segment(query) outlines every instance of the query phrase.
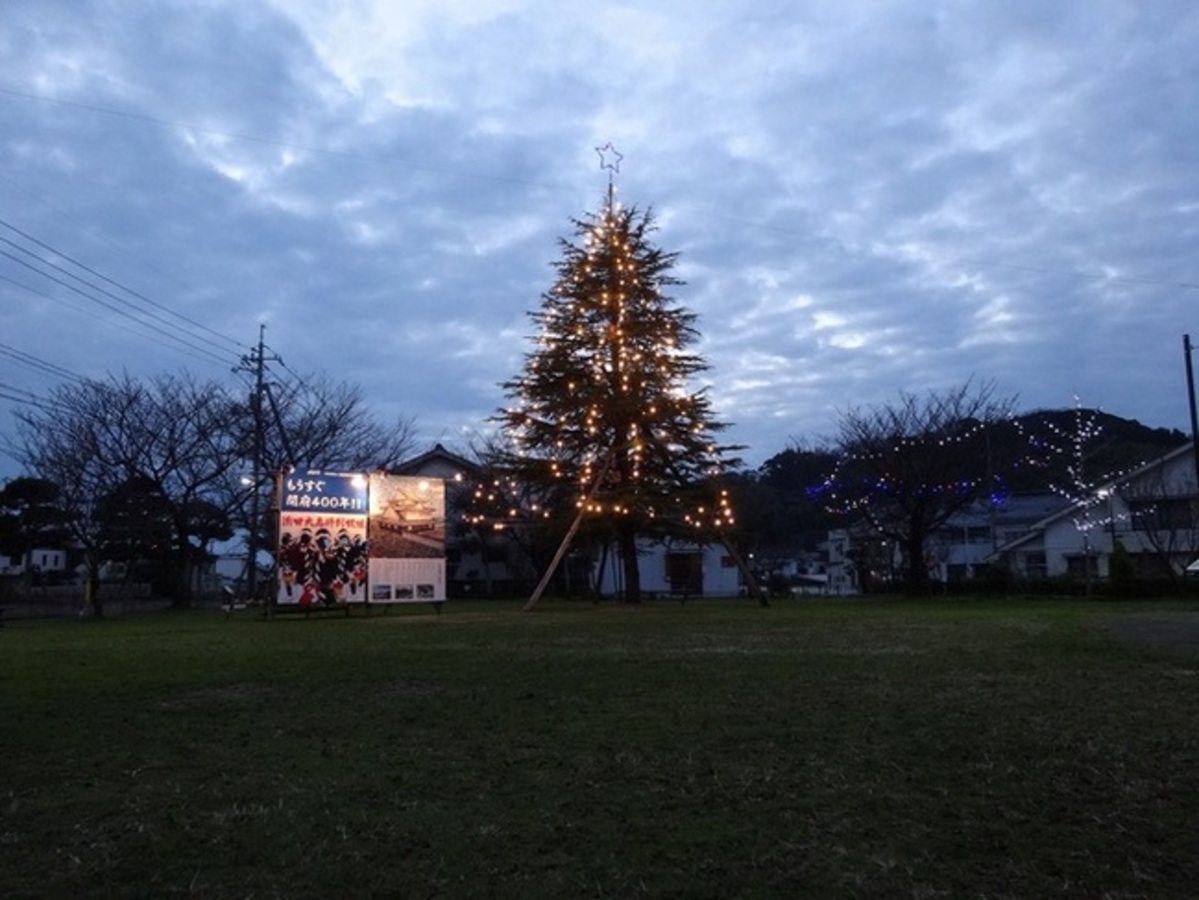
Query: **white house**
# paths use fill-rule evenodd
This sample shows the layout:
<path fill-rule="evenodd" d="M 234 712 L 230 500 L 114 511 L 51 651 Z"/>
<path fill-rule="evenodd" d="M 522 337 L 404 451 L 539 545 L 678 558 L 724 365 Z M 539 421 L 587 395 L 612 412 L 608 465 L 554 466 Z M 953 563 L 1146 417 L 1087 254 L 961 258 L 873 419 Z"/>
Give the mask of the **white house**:
<path fill-rule="evenodd" d="M 1139 575 L 1181 575 L 1199 554 L 1199 505 L 1193 444 L 1185 444 L 1164 456 L 1106 484 L 1098 486 L 1086 501 L 1071 505 L 1036 522 L 1022 534 L 1000 545 L 990 559 L 1003 562 L 1017 575 L 1031 579 L 1077 576 L 1105 578 L 1109 576 L 1111 555 L 1116 541 L 1123 545 Z"/>
<path fill-rule="evenodd" d="M 64 572 L 67 567 L 67 555 L 65 550 L 60 549 L 38 548 L 30 551 L 26 555 L 6 556 L 0 556 L 0 575 L 8 575 L 12 576 L 21 575 L 28 571 L 48 572 Z"/>
<path fill-rule="evenodd" d="M 658 594 L 682 597 L 726 597 L 741 595 L 744 587 L 739 568 L 729 550 L 720 544 L 700 544 L 683 540 L 664 540 L 637 539 L 642 592 L 649 595 Z M 601 594 L 610 595 L 623 591 L 623 562 L 617 549 L 613 547 L 596 562 L 597 583 Z"/>
<path fill-rule="evenodd" d="M 1065 508 L 1069 503 L 1059 495 L 1051 492 L 1035 492 L 982 500 L 954 514 L 939 528 L 929 535 L 926 547 L 930 569 L 930 576 L 934 581 L 956 582 L 976 577 L 984 572 L 997 548 L 1023 536 L 1037 523 Z"/>
<path fill-rule="evenodd" d="M 951 515 L 947 521 L 928 535 L 924 547 L 930 581 L 944 583 L 962 582 L 983 575 L 994 562 L 996 549 L 1027 534 L 1031 527 L 1068 504 L 1063 498 L 1050 492 L 1038 492 L 983 499 Z M 830 531 L 826 542 L 822 546 L 828 578 L 827 593 L 837 596 L 858 593 L 864 578 L 894 580 L 904 567 L 902 546 L 876 534 L 861 521 L 855 527 Z"/>
<path fill-rule="evenodd" d="M 849 553 L 851 544 L 848 529 L 838 529 L 829 532 L 828 540 L 821 546 L 827 556 L 827 574 L 826 593 L 835 596 L 843 596 L 857 594 L 859 590 L 858 580 Z"/>

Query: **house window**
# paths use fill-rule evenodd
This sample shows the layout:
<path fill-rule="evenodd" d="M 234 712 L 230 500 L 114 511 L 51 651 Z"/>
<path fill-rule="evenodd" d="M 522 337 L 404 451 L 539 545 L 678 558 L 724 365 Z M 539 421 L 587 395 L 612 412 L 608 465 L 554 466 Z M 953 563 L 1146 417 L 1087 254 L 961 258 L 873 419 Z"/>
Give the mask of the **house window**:
<path fill-rule="evenodd" d="M 1027 577 L 1037 579 L 1044 578 L 1048 575 L 1046 557 L 1044 551 L 1033 551 L 1024 554 L 1023 561 L 1023 567 Z"/>
<path fill-rule="evenodd" d="M 1067 567 L 1067 574 L 1074 577 L 1097 577 L 1098 573 L 1098 561 L 1096 556 L 1075 555 L 1066 557 Z"/>
<path fill-rule="evenodd" d="M 669 552 L 665 555 L 666 576 L 672 594 L 687 595 L 703 595 L 703 558 L 701 554 L 693 552 L 689 553 Z"/>

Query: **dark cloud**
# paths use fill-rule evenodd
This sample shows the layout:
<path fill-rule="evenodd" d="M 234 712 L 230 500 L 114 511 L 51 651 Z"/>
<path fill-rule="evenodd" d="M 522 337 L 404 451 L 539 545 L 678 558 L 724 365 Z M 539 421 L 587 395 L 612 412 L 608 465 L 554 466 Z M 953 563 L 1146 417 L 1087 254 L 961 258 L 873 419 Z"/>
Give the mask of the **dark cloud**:
<path fill-rule="evenodd" d="M 681 253 L 679 301 L 698 312 L 714 400 L 755 463 L 784 448 L 792 438 L 829 434 L 839 409 L 984 377 L 1028 406 L 1069 406 L 1074 398 L 1154 425 L 1185 426 L 1180 335 L 1195 329 L 1199 119 L 1195 109 L 1199 15 L 1185 0 L 1138 6 L 1104 0 L 1084 7 L 1027 2 L 830 4 L 802 3 L 613 5 L 575 10 L 542 2 L 386 2 L 149 4 L 135 13 L 121 4 L 15 0 L 0 34 L 0 218 L 210 331 L 185 324 L 187 347 L 0 257 L 3 342 L 83 375 L 190 368 L 204 377 L 231 378 L 228 364 L 267 324 L 267 340 L 294 370 L 359 381 L 384 416 L 415 415 L 426 439 L 460 441 L 486 427 L 526 349 L 527 326 L 573 218 L 598 205 L 606 183 L 593 148 L 611 139 L 626 156 L 617 182 L 623 201 L 656 210 L 661 245 Z M 54 382 L 45 372 L 6 362 L 3 382 L 38 393 Z"/>

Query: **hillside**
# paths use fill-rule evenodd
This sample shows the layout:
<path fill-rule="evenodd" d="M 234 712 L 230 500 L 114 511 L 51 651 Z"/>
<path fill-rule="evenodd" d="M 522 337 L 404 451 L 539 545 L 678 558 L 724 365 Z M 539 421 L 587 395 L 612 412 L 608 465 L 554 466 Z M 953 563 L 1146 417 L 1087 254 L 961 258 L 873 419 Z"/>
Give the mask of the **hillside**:
<path fill-rule="evenodd" d="M 1152 428 L 1134 420 L 1091 409 L 1034 410 L 1016 417 L 1011 427 L 1000 429 L 999 441 L 1010 440 L 1014 444 L 999 448 L 998 458 L 1024 455 L 1023 462 L 1009 478 L 1009 489 L 1018 492 L 1047 490 L 1051 485 L 1067 482 L 1067 469 L 1081 456 L 1083 480 L 1090 484 L 1098 484 L 1164 455 L 1190 439 L 1178 429 Z"/>
<path fill-rule="evenodd" d="M 1008 494 L 1044 492 L 1071 482 L 1067 470 L 1081 454 L 1083 481 L 1092 486 L 1160 457 L 1190 440 L 1184 433 L 1176 429 L 1152 428 L 1135 421 L 1093 409 L 1036 410 L 1020 415 L 994 430 L 990 444 L 990 457 L 977 459 L 979 478 L 992 470 Z M 743 533 L 759 555 L 786 554 L 798 548 L 813 549 L 841 520 L 826 509 L 821 484 L 836 466 L 837 452 L 827 447 L 794 446 L 771 457 L 756 472 L 734 479 Z M 1077 440 L 1081 424 L 1085 433 L 1082 440 Z M 1012 459 L 1020 460 L 1013 470 L 1010 464 Z"/>

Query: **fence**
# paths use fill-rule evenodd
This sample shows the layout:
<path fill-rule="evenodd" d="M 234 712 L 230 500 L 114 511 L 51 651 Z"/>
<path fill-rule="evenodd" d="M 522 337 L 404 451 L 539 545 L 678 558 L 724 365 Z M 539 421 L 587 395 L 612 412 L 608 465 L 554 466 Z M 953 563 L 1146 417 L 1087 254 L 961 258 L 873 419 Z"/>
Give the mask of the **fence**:
<path fill-rule="evenodd" d="M 20 579 L 2 579 L 0 583 L 0 603 L 4 619 L 63 618 L 80 616 L 84 606 L 84 587 L 78 584 L 56 585 L 27 585 Z M 117 616 L 127 613 L 165 608 L 171 605 L 169 600 L 152 596 L 149 583 L 105 583 L 100 585 L 98 597 L 105 616 Z"/>

